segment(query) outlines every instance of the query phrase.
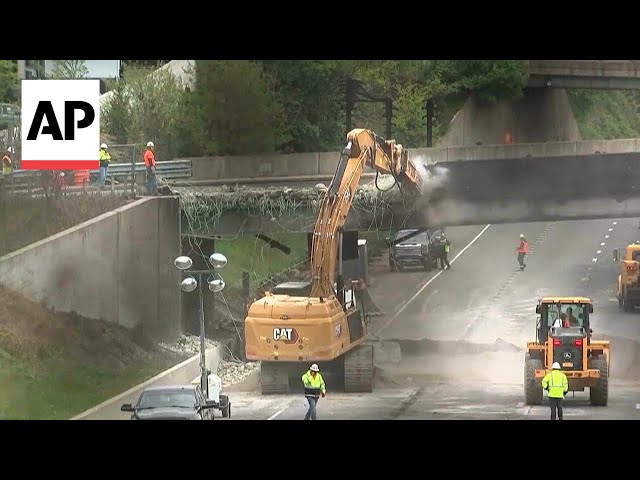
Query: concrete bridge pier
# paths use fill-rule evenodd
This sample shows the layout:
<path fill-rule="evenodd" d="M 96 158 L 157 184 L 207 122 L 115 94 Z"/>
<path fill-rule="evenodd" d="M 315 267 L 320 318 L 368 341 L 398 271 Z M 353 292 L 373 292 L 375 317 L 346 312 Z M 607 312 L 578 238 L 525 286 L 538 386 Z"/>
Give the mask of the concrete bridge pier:
<path fill-rule="evenodd" d="M 439 147 L 460 146 L 491 145 L 513 143 L 527 143 L 569 141 L 577 141 L 581 140 L 578 128 L 566 90 L 555 88 L 526 88 L 520 100 L 502 100 L 494 104 L 485 103 L 472 96 L 465 103 L 451 121 L 448 133 L 438 143 Z"/>

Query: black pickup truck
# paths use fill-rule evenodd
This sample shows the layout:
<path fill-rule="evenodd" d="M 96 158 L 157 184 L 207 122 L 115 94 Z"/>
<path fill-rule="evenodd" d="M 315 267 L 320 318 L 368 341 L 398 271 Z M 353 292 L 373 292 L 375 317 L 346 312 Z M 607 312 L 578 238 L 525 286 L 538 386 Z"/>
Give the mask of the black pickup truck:
<path fill-rule="evenodd" d="M 408 267 L 419 267 L 427 271 L 437 267 L 437 250 L 444 228 L 423 231 L 417 230 L 400 230 L 394 235 L 387 238 L 389 246 L 389 265 L 393 271 L 401 271 Z"/>

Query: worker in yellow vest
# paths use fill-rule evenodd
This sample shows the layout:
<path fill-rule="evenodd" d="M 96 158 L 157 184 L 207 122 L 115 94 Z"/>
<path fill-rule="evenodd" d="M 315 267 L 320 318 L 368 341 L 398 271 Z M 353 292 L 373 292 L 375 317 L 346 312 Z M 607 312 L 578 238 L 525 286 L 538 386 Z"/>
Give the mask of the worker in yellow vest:
<path fill-rule="evenodd" d="M 106 143 L 102 143 L 100 146 L 99 156 L 100 160 L 99 176 L 98 181 L 98 186 L 102 188 L 105 184 L 108 169 L 111 159 L 110 153 L 108 151 L 108 147 Z"/>
<path fill-rule="evenodd" d="M 542 381 L 542 387 L 548 391 L 549 402 L 551 410 L 551 420 L 556 420 L 556 409 L 557 411 L 559 420 L 563 420 L 563 410 L 562 403 L 565 396 L 568 391 L 568 378 L 561 370 L 560 364 L 558 362 L 554 362 L 552 366 L 552 371 L 545 375 Z"/>
<path fill-rule="evenodd" d="M 304 385 L 305 396 L 309 404 L 308 410 L 303 420 L 317 420 L 316 410 L 316 406 L 320 396 L 325 397 L 326 393 L 326 386 L 323 378 L 319 371 L 318 365 L 314 363 L 306 373 L 302 377 L 302 381 Z"/>

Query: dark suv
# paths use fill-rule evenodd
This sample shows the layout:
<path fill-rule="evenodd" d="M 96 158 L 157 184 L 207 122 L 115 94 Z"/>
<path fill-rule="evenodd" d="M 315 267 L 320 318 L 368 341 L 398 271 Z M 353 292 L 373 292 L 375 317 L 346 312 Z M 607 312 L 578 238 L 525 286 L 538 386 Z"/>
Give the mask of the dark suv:
<path fill-rule="evenodd" d="M 444 231 L 443 229 L 422 231 L 416 230 L 401 230 L 393 237 L 387 238 L 389 245 L 389 265 L 393 271 L 401 271 L 408 267 L 420 267 L 427 271 L 437 267 L 437 257 L 434 244 Z M 400 242 L 394 244 L 397 239 Z"/>

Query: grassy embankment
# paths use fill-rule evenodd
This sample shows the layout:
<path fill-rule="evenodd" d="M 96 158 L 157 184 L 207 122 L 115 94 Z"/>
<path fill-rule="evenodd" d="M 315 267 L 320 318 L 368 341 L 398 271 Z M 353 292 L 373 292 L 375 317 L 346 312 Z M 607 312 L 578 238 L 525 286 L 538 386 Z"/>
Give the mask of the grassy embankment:
<path fill-rule="evenodd" d="M 638 113 L 639 99 L 638 92 L 630 91 L 584 90 L 569 90 L 568 92 L 575 118 L 583 140 L 594 140 L 624 138 L 640 138 L 640 117 Z"/>
<path fill-rule="evenodd" d="M 56 313 L 11 291 L 0 287 L 0 419 L 66 419 L 104 400 L 137 384 L 182 360 L 182 358 L 157 352 L 137 333 L 103 322 L 85 320 L 75 315 Z M 122 205 L 125 200 L 107 196 L 101 198 L 92 196 L 62 199 L 56 202 L 48 202 L 44 199 L 6 198 L 4 204 L 0 206 L 0 255 L 6 254 L 57 233 Z"/>

